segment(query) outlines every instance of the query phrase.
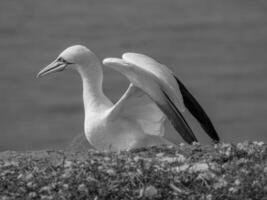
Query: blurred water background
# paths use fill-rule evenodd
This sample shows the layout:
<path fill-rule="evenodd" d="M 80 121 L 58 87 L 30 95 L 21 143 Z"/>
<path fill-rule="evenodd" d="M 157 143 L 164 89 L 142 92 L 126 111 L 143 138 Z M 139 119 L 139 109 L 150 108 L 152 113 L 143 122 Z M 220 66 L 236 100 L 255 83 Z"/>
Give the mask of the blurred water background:
<path fill-rule="evenodd" d="M 43 67 L 50 62 L 65 48 L 74 44 L 83 44 L 90 48 L 102 59 L 106 57 L 118 56 L 127 51 L 144 53 L 153 57 L 170 67 L 183 81 L 204 107 L 214 123 L 223 141 L 235 143 L 246 140 L 267 140 L 267 2 L 263 0 L 204 0 L 200 1 L 190 0 L 138 0 L 134 1 L 116 0 L 75 0 L 47 0 L 43 1 L 29 0 L 12 1 L 8 0 L 1 0 L 0 7 L 0 150 L 32 150 L 52 148 L 66 148 L 76 136 L 83 134 L 83 116 L 82 89 L 79 74 L 68 71 L 51 75 L 39 80 L 35 79 L 36 73 Z M 118 99 L 127 87 L 128 83 L 126 79 L 110 69 L 104 69 L 104 91 L 114 102 Z M 186 118 L 190 121 L 191 126 L 201 142 L 208 143 L 209 139 L 192 117 L 186 114 Z"/>

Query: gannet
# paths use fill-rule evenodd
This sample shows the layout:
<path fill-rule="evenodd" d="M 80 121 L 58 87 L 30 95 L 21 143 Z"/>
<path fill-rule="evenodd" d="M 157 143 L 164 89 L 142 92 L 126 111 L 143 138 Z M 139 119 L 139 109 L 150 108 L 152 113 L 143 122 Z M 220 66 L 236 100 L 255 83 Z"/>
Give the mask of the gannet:
<path fill-rule="evenodd" d="M 83 99 L 85 112 L 84 125 L 85 134 L 87 139 L 92 146 L 99 150 L 116 151 L 125 150 L 156 145 L 169 144 L 173 143 L 164 137 L 166 121 L 169 120 L 176 130 L 186 142 L 190 144 L 197 141 L 196 137 L 184 118 L 181 113 L 184 112 L 186 107 L 199 122 L 208 135 L 215 141 L 219 141 L 219 137 L 209 118 L 197 101 L 189 92 L 179 79 L 167 67 L 148 56 L 136 53 L 124 53 L 121 58 L 105 58 L 102 63 L 93 52 L 86 47 L 81 45 L 74 45 L 66 49 L 50 64 L 44 68 L 38 73 L 37 77 L 41 77 L 54 72 L 58 72 L 67 69 L 74 69 L 78 71 L 82 79 L 83 91 Z M 129 87 L 119 100 L 114 105 L 103 92 L 102 85 L 103 79 L 102 64 L 115 70 L 127 77 L 130 82 Z"/>

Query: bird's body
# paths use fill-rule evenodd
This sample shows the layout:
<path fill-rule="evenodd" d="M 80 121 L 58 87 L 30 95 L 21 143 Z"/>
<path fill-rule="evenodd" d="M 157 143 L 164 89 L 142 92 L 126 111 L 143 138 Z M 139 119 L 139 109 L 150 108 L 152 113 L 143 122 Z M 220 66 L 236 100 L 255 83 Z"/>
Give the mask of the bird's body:
<path fill-rule="evenodd" d="M 127 77 L 131 83 L 125 93 L 117 103 L 113 104 L 103 92 L 102 87 L 103 78 L 102 65 L 98 58 L 89 50 L 85 47 L 78 45 L 68 48 L 60 54 L 55 61 L 39 72 L 38 76 L 42 76 L 54 71 L 62 71 L 68 66 L 77 70 L 81 77 L 83 85 L 83 97 L 85 113 L 84 126 L 85 134 L 88 141 L 96 148 L 100 150 L 111 150 L 115 151 L 124 150 L 155 145 L 170 144 L 172 143 L 164 138 L 166 120 L 169 119 L 175 128 L 188 143 L 197 141 L 192 131 L 180 113 L 184 111 L 183 94 L 181 94 L 179 87 L 181 87 L 172 73 L 167 67 L 144 55 L 140 54 L 129 53 L 123 55 L 123 59 L 113 58 L 104 59 L 103 64 L 118 71 Z M 182 92 L 186 94 L 187 100 L 198 112 L 197 120 L 202 114 L 207 117 L 203 110 L 198 108 L 199 104 L 193 104 L 194 100 L 188 93 L 188 91 L 183 88 Z M 211 136 L 215 140 L 219 139 L 217 134 L 208 118 L 206 118 L 202 124 L 208 131 Z"/>
<path fill-rule="evenodd" d="M 136 121 L 136 119 L 124 116 L 119 115 L 115 117 L 112 117 L 111 114 L 114 109 L 114 105 L 109 99 L 103 92 L 102 88 L 103 78 L 102 65 L 96 56 L 92 55 L 94 62 L 89 66 L 79 66 L 77 69 L 80 74 L 82 80 L 83 88 L 83 98 L 85 114 L 84 129 L 87 140 L 89 141 L 91 145 L 100 150 L 114 150 L 116 151 L 124 149 L 128 150 L 129 149 L 136 148 L 144 146 L 153 145 L 166 144 L 166 139 L 156 136 L 147 135 Z"/>
<path fill-rule="evenodd" d="M 90 144 L 96 148 L 102 150 L 116 150 L 137 148 L 143 146 L 163 144 L 166 143 L 163 138 L 156 136 L 149 135 L 145 134 L 143 130 L 137 122 L 133 119 L 121 116 L 115 118 L 111 116 L 111 112 L 115 106 L 104 96 L 96 98 L 93 94 L 88 94 L 88 92 L 84 98 L 89 99 L 96 99 L 88 105 L 85 100 L 85 117 L 84 128 L 86 137 Z M 86 87 L 83 88 L 86 90 Z"/>
<path fill-rule="evenodd" d="M 83 86 L 83 98 L 85 113 L 85 117 L 84 128 L 86 137 L 89 142 L 93 146 L 98 149 L 105 150 L 112 150 L 131 149 L 146 146 L 165 144 L 169 143 L 163 138 L 158 136 L 155 136 L 146 134 L 137 122 L 136 119 L 124 116 L 119 115 L 115 117 L 112 117 L 112 112 L 114 108 L 114 104 L 106 97 L 102 90 L 102 80 L 98 80 L 103 76 L 102 71 L 102 67 L 100 62 L 96 62 L 95 68 L 99 68 L 93 72 L 95 78 L 92 83 L 92 80 L 88 77 L 92 76 L 92 73 L 88 67 L 84 70 L 80 68 L 79 72 L 81 75 Z M 131 86 L 132 88 L 135 86 Z"/>
<path fill-rule="evenodd" d="M 85 122 L 85 133 L 86 137 L 90 143 L 96 148 L 100 150 L 116 150 L 114 151 L 123 150 L 127 150 L 135 148 L 157 145 L 168 144 L 168 141 L 163 138 L 158 136 L 148 135 L 146 134 L 135 120 L 129 119 L 123 117 L 119 117 L 114 120 L 110 120 L 108 116 L 100 116 L 93 120 L 88 123 L 88 121 Z"/>

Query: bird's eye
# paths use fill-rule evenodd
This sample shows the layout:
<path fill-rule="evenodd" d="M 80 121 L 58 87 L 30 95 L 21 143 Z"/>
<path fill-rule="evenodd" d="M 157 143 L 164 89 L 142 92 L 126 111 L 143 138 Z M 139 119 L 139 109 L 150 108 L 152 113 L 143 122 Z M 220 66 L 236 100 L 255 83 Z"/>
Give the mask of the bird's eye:
<path fill-rule="evenodd" d="M 73 63 L 68 61 L 61 57 L 60 57 L 56 59 L 58 60 L 57 61 L 70 65 L 71 64 L 75 64 Z"/>
<path fill-rule="evenodd" d="M 61 57 L 60 56 L 57 60 L 60 62 L 66 63 L 66 60 Z"/>

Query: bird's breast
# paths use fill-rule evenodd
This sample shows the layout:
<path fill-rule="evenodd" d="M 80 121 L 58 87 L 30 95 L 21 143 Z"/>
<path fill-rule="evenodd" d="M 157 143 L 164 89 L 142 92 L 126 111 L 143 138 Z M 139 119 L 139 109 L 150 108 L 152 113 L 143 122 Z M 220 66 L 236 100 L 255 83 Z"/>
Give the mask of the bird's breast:
<path fill-rule="evenodd" d="M 116 151 L 121 150 L 126 150 L 134 148 L 138 144 L 142 141 L 145 135 L 141 127 L 137 124 L 135 120 L 124 118 L 120 118 L 110 121 L 105 118 L 97 117 L 85 120 L 85 133 L 86 137 L 92 146 L 99 150 L 112 150 Z"/>

